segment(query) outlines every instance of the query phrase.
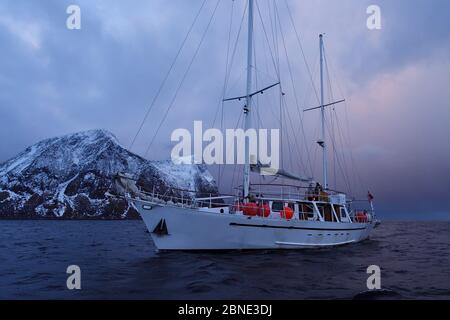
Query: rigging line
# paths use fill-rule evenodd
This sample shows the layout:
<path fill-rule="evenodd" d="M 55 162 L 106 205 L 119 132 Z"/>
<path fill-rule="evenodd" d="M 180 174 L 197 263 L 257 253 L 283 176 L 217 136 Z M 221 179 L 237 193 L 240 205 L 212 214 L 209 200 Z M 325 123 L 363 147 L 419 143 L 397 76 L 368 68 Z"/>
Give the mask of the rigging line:
<path fill-rule="evenodd" d="M 270 74 L 270 78 L 273 78 L 270 80 L 274 80 L 278 82 L 278 79 L 271 74 L 271 68 L 275 69 L 275 65 L 272 51 L 271 50 L 270 44 L 268 40 L 267 34 L 265 34 L 265 37 L 266 41 L 263 41 L 264 46 L 265 47 L 263 48 L 268 50 L 263 50 L 264 54 L 265 70 L 265 74 Z M 274 101 L 273 103 L 275 94 L 268 94 L 270 95 L 266 95 L 267 99 L 267 106 L 268 106 L 266 110 L 268 110 L 272 113 L 273 117 L 273 119 L 277 119 L 278 117 L 275 113 L 272 108 L 275 104 Z M 264 28 L 264 25 L 262 21 L 262 28 Z"/>
<path fill-rule="evenodd" d="M 226 77 L 226 89 L 224 94 L 220 102 L 219 101 L 219 106 L 222 105 L 222 122 L 224 117 L 223 109 L 224 105 L 223 101 L 229 86 L 229 82 L 231 77 L 231 71 L 234 61 L 235 56 L 236 54 L 239 41 L 242 30 L 243 25 L 248 8 L 248 3 L 247 1 L 241 19 L 238 31 L 234 45 L 233 52 L 230 63 L 228 68 L 229 72 L 227 76 Z M 235 129 L 238 127 L 242 116 L 242 114 L 240 114 L 240 116 L 238 120 L 238 122 Z M 225 170 L 224 169 L 220 175 L 220 179 L 222 179 L 225 172 Z M 242 73 L 238 78 L 236 82 L 237 83 L 241 79 L 242 75 Z M 232 187 L 234 185 L 234 180 L 230 186 Z M 233 180 L 235 179 L 233 175 Z M 234 0 L 233 0 L 233 4 L 234 4 Z M 236 167 L 235 165 L 235 169 L 236 171 Z M 230 190 L 233 191 L 233 189 Z"/>
<path fill-rule="evenodd" d="M 331 82 L 330 75 L 326 59 L 325 60 L 326 76 L 327 81 L 328 97 L 329 101 L 335 101 L 333 89 Z M 333 143 L 332 149 L 333 153 L 333 170 L 334 186 L 336 190 L 338 189 L 337 184 L 337 173 L 336 169 L 337 157 L 337 152 L 338 152 L 336 147 Z M 335 118 L 332 116 L 335 115 L 337 120 L 337 115 L 335 106 L 333 104 L 333 106 L 330 110 L 326 110 L 326 112 L 330 115 L 329 118 L 330 123 L 331 121 L 331 126 L 330 126 L 333 137 L 335 136 Z"/>
<path fill-rule="evenodd" d="M 290 122 L 291 128 L 297 148 L 297 152 L 299 160 L 299 169 L 303 171 L 305 173 L 307 172 L 302 160 L 302 158 L 300 152 L 300 148 L 298 140 L 298 136 L 295 133 L 294 127 L 293 125 L 291 116 L 289 112 L 288 107 L 286 100 L 285 98 L 284 101 L 287 115 Z M 295 88 L 293 80 L 293 76 L 289 59 L 285 42 L 285 40 L 281 24 L 280 22 L 280 31 L 286 57 L 289 71 L 290 72 L 291 80 L 294 92 L 295 99 L 298 101 L 298 99 L 297 95 L 295 91 Z M 277 10 L 277 14 L 278 16 L 278 12 Z"/>
<path fill-rule="evenodd" d="M 235 127 L 235 131 L 240 125 L 243 113 L 241 112 L 239 116 L 238 120 Z M 223 170 L 221 176 L 221 178 L 222 180 L 225 170 Z M 233 180 L 231 186 L 231 188 L 234 184 L 234 173 L 233 175 Z M 234 170 L 236 170 L 236 167 L 238 166 L 234 166 Z M 227 151 L 228 153 L 228 150 Z"/>
<path fill-rule="evenodd" d="M 364 188 L 364 185 L 366 185 L 363 180 L 355 160 L 354 159 L 354 154 L 352 146 L 352 141 L 349 127 L 350 128 L 348 116 L 348 104 L 349 103 L 345 102 L 345 116 L 347 132 L 348 141 L 350 149 L 350 154 L 352 165 L 355 169 L 354 171 L 358 181 L 360 184 L 361 188 Z M 336 72 L 334 70 L 332 63 L 332 61 L 330 61 L 330 68 L 333 75 L 336 80 L 338 89 L 339 90 L 341 95 L 344 96 L 342 88 L 337 80 Z"/>
<path fill-rule="evenodd" d="M 284 113 L 287 113 L 287 117 L 289 120 L 290 125 L 291 123 L 291 130 L 294 132 L 293 127 L 292 120 L 289 113 L 285 99 L 283 99 L 283 101 L 285 108 L 282 109 Z M 291 169 L 294 169 L 293 153 L 291 151 L 289 154 L 289 159 L 291 167 Z M 288 146 L 292 145 L 291 144 L 289 136 L 290 136 L 288 131 L 287 134 L 286 134 Z M 298 149 L 298 141 L 295 141 L 297 145 L 297 152 L 300 160 L 301 160 L 301 156 Z M 298 163 L 302 163 L 301 161 Z M 294 136 L 295 137 L 296 135 L 294 134 Z M 301 167 L 300 170 L 302 170 Z"/>
<path fill-rule="evenodd" d="M 345 154 L 346 153 L 342 152 L 342 156 L 343 170 L 345 170 L 345 173 L 343 173 L 344 177 L 344 178 L 348 180 L 349 188 L 349 193 L 352 194 L 353 194 L 353 188 L 350 186 L 352 185 L 350 177 L 348 173 L 349 169 L 347 162 L 345 158 Z M 343 144 L 342 139 L 340 126 L 338 118 L 336 114 L 337 129 L 338 135 L 338 139 L 340 140 L 341 144 Z M 339 153 L 336 149 L 336 159 L 339 163 L 340 160 Z M 338 142 L 336 139 L 336 146 Z"/>
<path fill-rule="evenodd" d="M 274 51 L 274 58 L 276 54 L 276 45 L 274 37 L 275 31 L 274 33 L 274 28 L 273 17 L 272 12 L 271 1 L 267 1 L 269 18 L 270 24 L 270 29 L 272 38 L 271 38 Z M 274 59 L 275 70 L 276 72 L 276 63 Z"/>
<path fill-rule="evenodd" d="M 349 174 L 348 176 L 348 171 L 350 171 L 345 157 L 345 153 L 343 152 L 342 152 L 342 156 L 344 168 L 346 168 L 346 176 L 349 182 L 349 184 L 351 184 L 351 180 Z M 339 119 L 337 117 L 337 125 L 338 137 L 342 145 L 344 144 L 343 141 L 342 132 Z M 350 187 L 350 193 L 353 193 L 353 188 Z M 339 160 L 339 157 L 338 158 Z"/>
<path fill-rule="evenodd" d="M 287 0 L 284 0 L 287 10 L 289 14 L 290 20 L 292 24 L 302 55 L 303 59 L 309 75 L 317 100 L 320 104 L 320 100 L 319 96 L 318 91 L 314 83 L 314 82 L 309 64 L 306 58 L 306 57 L 301 41 L 300 35 L 295 25 L 291 10 Z"/>
<path fill-rule="evenodd" d="M 235 56 L 237 51 L 238 44 L 242 30 L 243 24 L 245 19 L 246 13 L 248 9 L 248 2 L 246 2 L 246 5 L 242 16 L 238 33 L 234 46 L 233 52 L 230 63 L 229 70 L 231 70 L 233 65 Z M 228 83 L 231 76 L 231 71 L 228 77 Z"/>
<path fill-rule="evenodd" d="M 340 122 L 335 109 L 334 108 L 334 112 L 336 116 L 338 132 L 338 137 L 343 148 L 344 148 L 345 144 L 345 138 L 341 129 Z M 353 190 L 351 186 L 351 182 L 350 175 L 347 173 L 350 171 L 345 154 L 346 153 L 342 152 L 342 157 L 344 168 L 346 171 L 347 178 L 349 182 L 350 189 L 349 190 L 351 194 Z M 328 66 L 328 62 L 327 55 L 323 55 L 325 56 L 325 64 L 326 70 L 328 77 L 327 76 L 329 86 L 330 88 L 330 94 L 333 100 L 334 100 L 334 95 L 333 90 L 331 85 L 329 68 Z M 334 149 L 336 149 L 336 146 L 334 146 Z M 337 151 L 336 154 L 337 156 Z"/>
<path fill-rule="evenodd" d="M 313 163 L 314 172 L 316 171 L 317 165 L 317 161 L 318 152 L 319 148 L 312 148 L 317 145 L 317 142 L 312 142 L 311 145 L 311 149 L 314 149 L 313 158 L 312 165 Z M 319 126 L 319 121 L 317 121 L 316 124 L 314 131 L 313 137 L 317 137 L 319 133 L 319 129 L 320 125 Z"/>
<path fill-rule="evenodd" d="M 320 57 L 321 56 L 317 55 L 315 62 L 313 66 L 313 76 L 314 80 L 316 78 L 318 73 L 319 73 Z M 303 101 L 303 105 L 309 105 L 312 103 L 310 103 L 312 95 L 311 89 L 310 91 L 308 86 L 305 91 L 305 96 Z M 314 86 L 314 85 L 315 84 L 311 85 Z M 313 89 L 312 91 L 314 91 Z M 320 102 L 319 103 L 320 105 Z"/>
<path fill-rule="evenodd" d="M 314 148 L 317 144 L 317 140 L 313 140 L 312 142 L 311 140 L 311 146 L 310 150 L 314 150 L 312 160 L 313 172 L 317 171 L 317 166 L 318 148 Z M 319 70 L 319 61 L 320 63 L 319 55 L 317 55 L 313 71 L 314 73 L 313 77 L 315 78 Z M 318 120 L 315 128 L 313 136 L 311 137 L 317 137 L 319 133 L 319 129 L 320 125 Z M 306 90 L 310 93 L 306 95 L 305 94 L 304 106 L 311 98 L 311 94 L 309 90 Z M 314 177 L 314 173 L 313 174 Z"/>
<path fill-rule="evenodd" d="M 231 12 L 230 17 L 230 25 L 228 34 L 227 49 L 226 59 L 225 76 L 223 89 L 222 96 L 222 103 L 219 103 L 219 107 L 221 104 L 221 125 L 221 129 L 223 133 L 224 115 L 224 106 L 223 99 L 225 95 L 227 88 L 227 83 L 229 68 L 229 60 L 231 41 L 232 28 L 233 26 L 234 6 L 235 2 L 232 0 Z M 218 185 L 219 189 L 221 186 L 221 166 L 219 165 L 218 171 L 219 169 L 218 176 L 219 176 Z M 213 123 L 212 128 L 215 126 L 216 118 L 215 118 Z M 216 115 L 217 117 L 217 112 Z"/>
<path fill-rule="evenodd" d="M 255 71 L 255 72 L 259 72 L 260 74 L 264 75 L 272 81 L 270 82 L 277 82 L 277 79 L 272 76 L 274 75 L 272 75 L 267 72 L 263 71 L 259 68 L 254 67 Z"/>
<path fill-rule="evenodd" d="M 151 104 L 146 113 L 139 127 L 139 128 L 130 145 L 129 150 L 131 150 L 135 144 L 140 133 L 141 133 L 144 126 L 156 102 L 161 94 L 164 87 L 178 60 L 195 25 L 205 5 L 207 0 L 204 0 L 187 33 L 170 67 L 163 80 L 163 81 L 158 90 L 157 93 L 153 99 Z"/>
<path fill-rule="evenodd" d="M 257 94 L 256 97 L 256 105 L 254 109 L 256 112 L 257 118 L 252 120 L 257 123 L 255 124 L 256 129 L 260 129 L 261 118 L 260 115 L 260 94 Z M 255 87 L 257 88 L 259 87 L 259 83 L 258 72 L 256 71 L 256 67 L 258 64 L 256 50 L 256 46 L 254 43 L 253 46 L 254 65 L 253 69 L 255 70 Z"/>
<path fill-rule="evenodd" d="M 233 53 L 230 61 L 229 58 L 229 51 L 228 51 L 231 47 L 228 48 L 227 53 L 227 69 L 225 77 L 223 94 L 219 102 L 214 120 L 212 127 L 214 127 L 216 122 L 218 113 L 220 106 L 224 107 L 223 101 L 227 91 L 229 89 L 229 85 L 231 76 L 231 71 L 235 56 L 237 50 L 237 46 L 239 41 L 245 16 L 247 10 L 247 6 L 246 6 L 243 13 L 237 35 L 236 40 L 234 43 Z M 232 0 L 232 14 L 229 33 L 229 40 L 228 47 L 231 43 L 231 38 L 234 7 L 234 0 Z M 240 75 L 237 81 L 242 77 Z"/>
<path fill-rule="evenodd" d="M 330 137 L 332 141 L 332 144 L 336 161 L 337 162 L 343 176 L 344 181 L 347 185 L 347 187 L 349 194 L 353 194 L 353 190 L 350 177 L 348 173 L 349 170 L 345 156 L 345 152 L 342 152 L 342 160 L 337 150 L 337 145 L 340 140 L 341 145 L 343 145 L 342 137 L 339 125 L 339 118 L 336 116 L 337 123 L 338 127 L 338 137 L 339 141 L 335 137 L 334 132 L 330 132 L 330 126 L 327 126 L 327 130 Z M 327 76 L 328 84 L 330 91 L 330 96 L 334 99 L 333 95 L 333 91 L 331 87 L 331 83 L 329 77 L 328 70 L 325 59 L 325 65 L 328 77 Z M 327 118 L 332 119 L 332 116 Z M 336 114 L 335 108 L 334 110 Z"/>
<path fill-rule="evenodd" d="M 338 189 L 337 184 L 337 179 L 336 162 L 336 150 L 333 145 L 333 177 L 334 183 L 333 185 L 336 190 Z M 331 125 L 331 131 L 332 131 L 334 135 L 335 130 L 336 132 L 335 126 L 335 122 L 334 117 L 330 117 Z"/>
<path fill-rule="evenodd" d="M 238 32 L 235 43 L 234 44 L 233 52 L 231 58 L 230 64 L 229 65 L 229 69 L 230 71 L 227 78 L 227 90 L 228 88 L 229 81 L 231 77 L 231 71 L 237 51 L 237 49 L 241 33 L 242 33 L 242 29 L 246 14 L 247 10 L 248 3 L 246 1 L 246 5 L 244 11 L 242 15 L 240 24 Z M 238 80 L 239 80 L 241 76 L 240 75 Z"/>
<path fill-rule="evenodd" d="M 275 72 L 277 72 L 277 69 L 274 54 L 271 47 L 270 42 L 267 31 L 266 30 L 264 22 L 258 3 L 258 1 L 256 1 L 256 5 L 258 13 L 261 23 L 266 40 L 269 51 L 271 55 L 272 61 L 274 68 Z M 280 81 L 279 76 L 277 76 L 277 80 Z M 270 4 L 269 7 L 270 9 Z"/>
<path fill-rule="evenodd" d="M 255 127 L 259 130 L 261 128 L 261 124 L 260 107 L 260 96 L 259 93 L 256 97 L 256 103 L 255 107 L 257 118 L 252 120 L 256 123 Z M 259 86 L 259 81 L 257 69 L 258 64 L 257 55 L 256 45 L 254 43 L 253 48 L 254 61 L 254 65 L 253 69 L 255 70 L 255 87 L 258 88 Z M 262 184 L 262 177 L 263 176 L 259 175 L 259 183 Z M 257 160 L 258 161 L 260 161 L 259 156 Z M 254 42 L 256 42 L 256 40 L 254 37 Z"/>
<path fill-rule="evenodd" d="M 272 36 L 274 43 L 274 47 L 276 63 L 276 71 L 278 79 L 280 83 L 279 92 L 280 93 L 279 100 L 280 127 L 280 147 L 281 155 L 285 154 L 284 153 L 284 136 L 283 113 L 283 105 L 282 107 L 283 99 L 283 95 L 284 93 L 283 86 L 281 83 L 281 73 L 280 62 L 279 45 L 278 36 L 277 15 L 275 14 L 276 8 L 276 2 L 274 2 L 273 5 L 274 6 L 273 11 L 273 21 L 271 15 L 271 24 L 273 25 Z M 281 167 L 284 167 L 284 156 L 281 159 Z"/>
<path fill-rule="evenodd" d="M 283 153 L 283 130 L 282 117 L 283 119 L 282 110 L 282 101 L 283 91 L 281 81 L 279 65 L 279 58 L 278 51 L 276 47 L 276 43 L 275 36 L 276 32 L 274 28 L 273 18 L 272 17 L 270 3 L 268 2 L 270 20 L 271 24 L 272 34 L 272 39 L 274 48 L 272 49 L 270 43 L 269 37 L 267 32 L 258 2 L 256 2 L 256 5 L 261 24 L 266 41 L 272 60 L 273 65 L 277 78 L 278 82 L 280 83 L 279 90 L 280 98 L 279 96 L 280 112 L 279 122 L 280 124 L 280 150 L 281 156 Z M 272 109 L 270 109 L 275 119 L 278 118 L 275 113 Z M 281 166 L 284 167 L 284 156 L 281 159 Z M 276 56 L 278 58 L 276 61 Z"/>
<path fill-rule="evenodd" d="M 227 91 L 233 91 L 237 86 L 241 84 L 241 81 L 246 75 L 247 74 L 245 70 L 242 70 L 240 74 L 237 75 L 235 79 L 231 82 L 232 81 L 228 82 L 233 84 L 229 85 L 231 84 L 228 84 L 228 88 Z M 227 99 L 221 99 L 223 100 L 219 102 L 219 105 L 223 102 L 225 101 L 222 101 Z M 230 77 L 231 79 L 231 76 Z"/>
<path fill-rule="evenodd" d="M 221 123 L 221 128 L 223 132 L 224 125 L 224 103 L 223 101 L 225 96 L 228 89 L 231 76 L 231 72 L 234 61 L 236 54 L 239 41 L 242 30 L 243 23 L 245 19 L 246 14 L 248 7 L 248 3 L 247 1 L 241 19 L 236 40 L 234 44 L 233 53 L 230 61 L 228 67 L 228 73 L 225 80 L 225 87 L 222 98 L 219 103 L 218 107 L 222 106 Z M 222 181 L 224 175 L 226 170 L 221 170 L 221 168 L 219 165 L 219 181 Z M 234 181 L 234 177 L 235 173 L 233 173 L 233 180 L 231 186 L 231 194 L 233 190 Z M 236 130 L 239 125 L 242 114 L 241 113 L 236 126 Z M 241 79 L 242 75 L 241 74 L 236 82 L 237 82 Z M 214 120 L 213 127 L 214 127 L 216 120 Z M 236 165 L 234 169 L 236 171 Z M 233 1 L 233 7 L 234 5 L 234 0 Z"/>
<path fill-rule="evenodd" d="M 336 158 L 339 167 L 343 176 L 345 184 L 346 184 L 349 192 L 351 194 L 352 189 L 350 185 L 350 181 L 341 162 L 339 157 Z M 329 128 L 327 125 L 328 134 L 331 136 L 331 140 L 334 148 L 335 148 L 336 142 L 336 141 L 332 134 L 330 133 Z"/>
<path fill-rule="evenodd" d="M 178 96 L 179 91 L 180 91 L 195 60 L 199 52 L 208 31 L 211 25 L 216 12 L 221 0 L 217 0 L 217 2 L 213 12 L 204 32 L 201 39 L 199 44 L 184 75 L 167 110 L 151 141 L 146 151 L 145 155 L 146 157 L 148 153 L 165 121 L 167 117 L 169 112 L 172 108 Z"/>
<path fill-rule="evenodd" d="M 299 114 L 300 125 L 302 132 L 303 139 L 305 144 L 307 156 L 307 160 L 309 164 L 311 171 L 311 175 L 313 174 L 312 169 L 312 167 L 310 155 L 310 151 L 307 145 L 303 120 L 303 118 L 301 114 L 300 109 L 299 101 L 297 93 L 295 89 L 295 83 L 293 75 L 292 68 L 287 49 L 285 38 L 280 20 L 277 7 L 275 7 L 278 18 L 280 30 L 281 35 L 288 67 L 291 83 L 297 108 L 298 116 Z M 303 169 L 306 169 L 305 168 L 302 162 Z M 296 139 L 297 141 L 297 135 L 295 135 Z"/>
<path fill-rule="evenodd" d="M 286 107 L 286 111 L 287 115 L 290 125 L 291 130 L 294 137 L 294 141 L 296 145 L 297 149 L 297 156 L 299 160 L 298 162 L 299 170 L 304 173 L 306 174 L 307 171 L 305 166 L 303 162 L 303 158 L 301 153 L 300 152 L 300 148 L 298 140 L 299 139 L 295 139 L 297 135 L 295 133 L 295 128 L 293 124 L 292 118 L 290 114 L 289 110 L 287 107 L 287 103 L 285 102 Z"/>
<path fill-rule="evenodd" d="M 333 145 L 333 169 L 334 187 L 336 191 L 338 189 L 337 184 L 337 180 L 336 161 L 336 155 L 337 151 L 335 147 Z M 332 116 L 330 116 L 331 128 L 331 132 L 334 134 L 336 130 L 335 125 L 335 118 Z M 331 85 L 331 82 L 328 78 L 328 82 L 329 92 L 331 92 L 330 97 L 331 95 L 330 101 L 334 101 L 334 97 L 333 97 Z M 333 107 L 331 111 L 329 112 L 333 114 L 337 117 L 336 108 Z"/>
<path fill-rule="evenodd" d="M 345 156 L 345 152 L 342 152 L 341 159 L 339 154 L 337 150 L 338 150 L 337 146 L 340 141 L 343 148 L 344 145 L 339 125 L 339 119 L 336 112 L 334 107 L 334 113 L 336 114 L 336 118 L 338 127 L 338 141 L 335 136 L 334 132 L 330 132 L 330 126 L 327 127 L 328 133 L 332 141 L 333 150 L 336 162 L 337 162 L 341 170 L 344 180 L 347 185 L 348 190 L 349 194 L 353 194 L 353 190 L 349 174 L 349 170 Z M 331 84 L 329 70 L 328 66 L 328 62 L 324 54 L 325 68 L 327 76 L 327 83 L 329 91 L 329 95 L 333 101 L 334 97 L 333 89 Z M 331 121 L 333 118 L 331 114 L 328 121 Z M 328 113 L 332 113 L 332 110 L 328 111 Z"/>

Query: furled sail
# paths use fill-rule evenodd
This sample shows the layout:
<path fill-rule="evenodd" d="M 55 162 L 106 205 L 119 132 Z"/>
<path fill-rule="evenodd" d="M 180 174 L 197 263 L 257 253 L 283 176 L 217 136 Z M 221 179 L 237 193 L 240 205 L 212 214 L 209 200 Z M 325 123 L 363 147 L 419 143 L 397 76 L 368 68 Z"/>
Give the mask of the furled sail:
<path fill-rule="evenodd" d="M 304 178 L 288 172 L 282 169 L 276 169 L 272 168 L 268 165 L 263 165 L 262 163 L 258 162 L 259 163 L 255 165 L 251 165 L 251 171 L 255 173 L 257 173 L 263 176 L 269 176 L 285 178 L 292 180 L 309 183 L 313 182 L 313 178 Z"/>

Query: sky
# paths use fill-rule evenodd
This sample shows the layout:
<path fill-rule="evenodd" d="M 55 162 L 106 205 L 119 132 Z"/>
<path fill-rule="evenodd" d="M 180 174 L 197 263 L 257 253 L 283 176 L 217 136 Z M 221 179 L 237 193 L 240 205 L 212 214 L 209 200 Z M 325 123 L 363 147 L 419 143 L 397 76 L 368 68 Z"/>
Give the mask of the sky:
<path fill-rule="evenodd" d="M 314 83 L 317 88 L 318 34 L 324 32 L 330 84 L 327 99 L 346 98 L 346 104 L 336 107 L 336 123 L 342 123 L 345 140 L 341 159 L 353 188 L 364 196 L 369 188 L 375 197 L 377 211 L 383 219 L 450 219 L 450 89 L 450 0 L 287 0 Z M 0 8 L 0 162 L 10 159 L 28 146 L 46 138 L 85 130 L 101 128 L 113 132 L 124 146 L 129 147 L 179 48 L 203 1 L 199 0 L 78 0 L 1 0 Z M 192 128 L 195 119 L 212 125 L 221 106 L 227 58 L 229 30 L 235 40 L 245 8 L 245 0 L 221 0 L 205 38 L 201 40 L 217 1 L 207 0 L 180 57 L 132 150 L 150 159 L 169 158 L 172 145 L 169 134 L 176 128 Z M 277 43 L 279 59 L 285 58 L 283 41 L 291 63 L 297 95 L 302 108 L 317 105 L 312 84 L 284 0 L 279 0 L 276 6 L 280 19 Z M 295 121 L 291 131 L 285 131 L 291 140 L 305 141 L 301 153 L 286 151 L 286 157 L 306 163 L 309 153 L 312 163 L 312 174 L 320 178 L 317 138 L 318 114 L 301 115 L 307 135 L 300 137 L 294 91 L 290 89 L 289 65 L 280 63 L 280 77 L 286 90 L 287 116 Z M 255 56 L 258 64 L 255 68 L 261 86 L 276 79 L 264 33 L 274 29 L 269 8 L 276 8 L 270 0 L 257 0 L 262 18 L 255 17 Z M 245 82 L 245 26 L 236 46 L 236 58 L 230 70 L 230 82 L 225 95 L 241 95 Z M 66 28 L 67 6 L 77 4 L 81 10 L 81 30 L 70 30 Z M 376 4 L 381 8 L 381 30 L 367 29 L 367 6 Z M 236 123 L 242 106 L 238 102 L 226 106 L 224 125 Z M 165 120 L 164 115 L 200 41 L 201 47 Z M 272 115 L 277 112 L 269 92 L 267 99 L 274 109 L 265 114 L 267 127 L 275 127 Z M 148 154 L 147 148 L 161 122 L 161 127 Z M 286 167 L 301 170 L 301 164 L 287 162 Z"/>

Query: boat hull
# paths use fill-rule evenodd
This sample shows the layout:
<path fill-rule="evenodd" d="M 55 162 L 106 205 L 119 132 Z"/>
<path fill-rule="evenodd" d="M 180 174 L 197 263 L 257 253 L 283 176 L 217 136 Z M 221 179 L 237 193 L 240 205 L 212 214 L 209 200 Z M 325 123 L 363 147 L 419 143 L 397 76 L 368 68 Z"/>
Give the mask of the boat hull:
<path fill-rule="evenodd" d="M 242 215 L 224 214 L 204 212 L 200 210 L 173 206 L 163 206 L 140 201 L 133 201 L 149 231 L 158 250 L 202 251 L 207 250 L 272 250 L 281 249 L 286 250 L 330 247 L 356 243 L 368 239 L 375 224 L 342 223 L 293 220 L 289 221 L 277 219 L 254 217 L 247 217 Z M 164 223 L 164 232 L 158 231 Z"/>

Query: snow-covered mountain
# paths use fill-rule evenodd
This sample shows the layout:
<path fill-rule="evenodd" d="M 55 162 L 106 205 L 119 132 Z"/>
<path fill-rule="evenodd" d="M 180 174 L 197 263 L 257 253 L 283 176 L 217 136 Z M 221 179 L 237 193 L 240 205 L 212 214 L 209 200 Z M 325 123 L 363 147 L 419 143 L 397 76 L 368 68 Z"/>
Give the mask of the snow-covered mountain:
<path fill-rule="evenodd" d="M 93 130 L 45 140 L 30 147 L 16 157 L 0 165 L 0 218 L 7 217 L 31 218 L 35 217 L 54 218 L 134 218 L 138 213 L 120 195 L 121 188 L 117 185 L 117 173 L 125 174 L 136 178 L 138 186 L 149 192 L 153 191 L 169 196 L 178 195 L 180 189 L 196 191 L 190 195 L 195 196 L 218 193 L 215 181 L 204 165 L 177 165 L 169 161 L 148 161 L 132 153 L 121 146 L 114 135 L 104 130 Z"/>

